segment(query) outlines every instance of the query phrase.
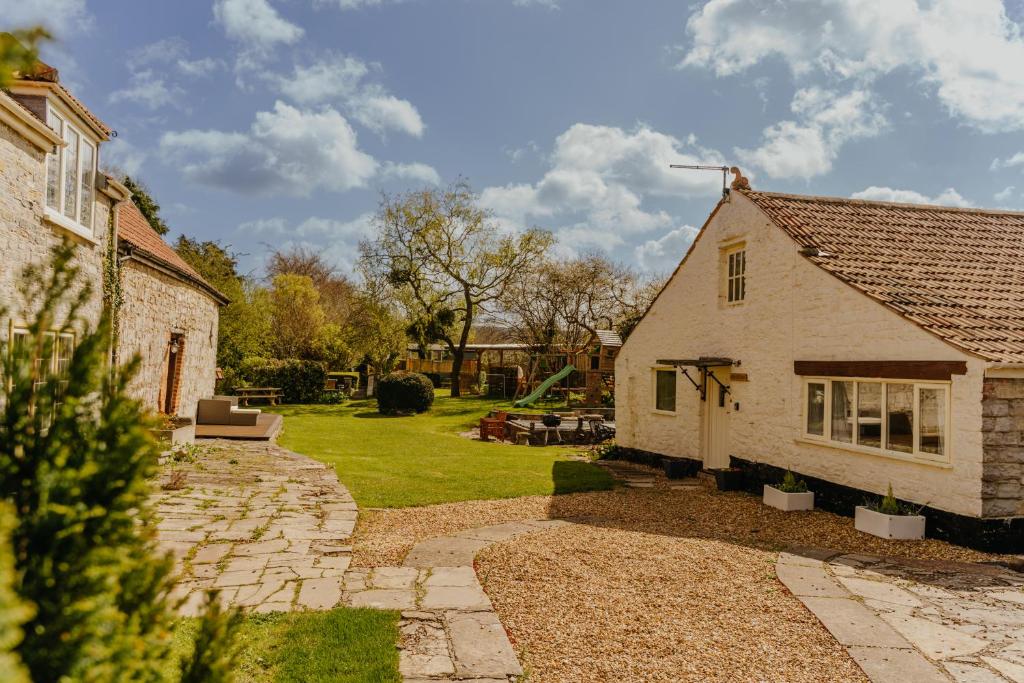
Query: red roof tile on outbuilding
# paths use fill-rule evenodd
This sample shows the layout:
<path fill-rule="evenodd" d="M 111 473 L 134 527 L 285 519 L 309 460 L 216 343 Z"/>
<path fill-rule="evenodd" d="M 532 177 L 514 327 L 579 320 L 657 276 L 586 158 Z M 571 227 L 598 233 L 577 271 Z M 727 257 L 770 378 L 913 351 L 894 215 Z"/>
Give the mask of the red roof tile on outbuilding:
<path fill-rule="evenodd" d="M 134 250 L 142 252 L 145 256 L 172 271 L 181 279 L 203 290 L 222 303 L 226 303 L 227 299 L 186 262 L 154 230 L 132 201 L 123 201 L 118 206 L 118 240 L 129 245 Z"/>

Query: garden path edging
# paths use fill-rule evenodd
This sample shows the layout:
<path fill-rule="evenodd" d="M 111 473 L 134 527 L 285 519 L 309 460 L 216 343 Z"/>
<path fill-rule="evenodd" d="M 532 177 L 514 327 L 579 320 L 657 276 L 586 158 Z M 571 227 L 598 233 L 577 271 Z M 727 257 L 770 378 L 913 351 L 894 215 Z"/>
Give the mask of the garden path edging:
<path fill-rule="evenodd" d="M 775 566 L 778 579 L 812 612 L 854 659 L 871 681 L 878 683 L 898 680 L 910 683 L 950 683 L 1024 681 L 1024 664 L 1018 654 L 1024 647 L 1024 576 L 1003 567 L 934 561 L 907 560 L 826 550 L 801 548 L 781 553 Z"/>
<path fill-rule="evenodd" d="M 402 567 L 380 567 L 372 569 L 352 569 L 345 574 L 344 592 L 351 606 L 401 610 L 400 672 L 407 683 L 422 683 L 457 680 L 469 683 L 509 683 L 524 674 L 508 636 L 478 579 L 473 564 L 475 555 L 489 545 L 525 534 L 544 530 L 570 523 L 562 520 L 543 519 L 507 523 L 473 529 L 422 541 L 410 551 Z"/>

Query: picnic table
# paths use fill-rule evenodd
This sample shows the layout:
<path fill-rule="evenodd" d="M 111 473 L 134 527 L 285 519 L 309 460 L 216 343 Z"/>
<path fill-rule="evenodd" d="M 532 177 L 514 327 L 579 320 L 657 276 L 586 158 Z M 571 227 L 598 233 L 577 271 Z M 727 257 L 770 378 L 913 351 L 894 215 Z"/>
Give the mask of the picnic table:
<path fill-rule="evenodd" d="M 283 395 L 282 391 L 280 387 L 238 387 L 235 391 L 243 406 L 248 406 L 251 399 L 264 399 L 269 401 L 271 405 L 276 405 Z"/>

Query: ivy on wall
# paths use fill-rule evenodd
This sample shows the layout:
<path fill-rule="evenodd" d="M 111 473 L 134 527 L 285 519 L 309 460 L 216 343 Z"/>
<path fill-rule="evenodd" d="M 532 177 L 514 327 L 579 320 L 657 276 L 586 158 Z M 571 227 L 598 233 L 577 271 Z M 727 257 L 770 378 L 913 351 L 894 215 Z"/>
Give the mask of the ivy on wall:
<path fill-rule="evenodd" d="M 107 241 L 103 272 L 103 301 L 106 314 L 110 320 L 111 330 L 111 347 L 110 351 L 112 363 L 116 365 L 118 344 L 120 333 L 120 310 L 124 302 L 123 287 L 117 247 L 117 241 L 114 229 L 116 204 L 112 204 L 108 213 L 107 228 Z"/>

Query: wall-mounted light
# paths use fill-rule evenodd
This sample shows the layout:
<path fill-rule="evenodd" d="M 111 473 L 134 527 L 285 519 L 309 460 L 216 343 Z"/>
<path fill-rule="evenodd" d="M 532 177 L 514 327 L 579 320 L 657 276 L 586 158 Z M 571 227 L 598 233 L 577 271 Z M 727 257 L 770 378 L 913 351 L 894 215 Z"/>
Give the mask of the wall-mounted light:
<path fill-rule="evenodd" d="M 177 338 L 171 340 L 170 345 L 170 354 L 176 354 L 179 350 L 179 346 Z"/>

